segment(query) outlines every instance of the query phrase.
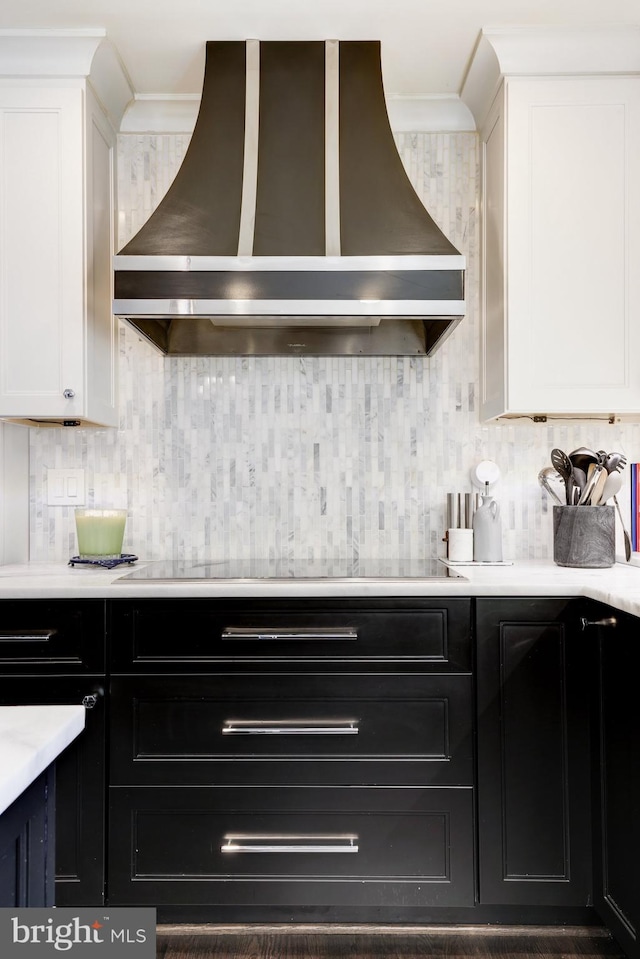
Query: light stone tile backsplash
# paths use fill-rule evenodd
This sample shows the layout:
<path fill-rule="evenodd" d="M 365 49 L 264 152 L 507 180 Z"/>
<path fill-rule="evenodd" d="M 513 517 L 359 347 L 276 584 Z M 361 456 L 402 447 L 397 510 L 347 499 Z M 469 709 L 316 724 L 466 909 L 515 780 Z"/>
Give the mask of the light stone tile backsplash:
<path fill-rule="evenodd" d="M 482 459 L 496 460 L 503 474 L 495 492 L 502 505 L 505 559 L 551 557 L 551 505 L 536 480 L 554 445 L 570 450 L 580 445 L 621 450 L 632 460 L 640 459 L 640 426 L 589 421 L 480 423 L 477 410 L 479 266 L 478 140 L 475 134 L 398 134 L 397 143 L 411 180 L 438 224 L 467 259 L 468 315 L 433 358 L 163 358 L 123 324 L 120 333 L 120 429 L 34 429 L 30 431 L 31 558 L 35 561 L 64 561 L 77 552 L 72 508 L 46 506 L 48 467 L 82 467 L 86 472 L 88 506 L 125 506 L 128 510 L 124 549 L 146 559 L 170 558 L 199 561 L 207 558 L 264 556 L 421 557 L 442 556 L 446 492 L 471 490 L 469 469 Z M 120 136 L 118 160 L 119 247 L 143 224 L 164 194 L 184 156 L 188 136 Z"/>

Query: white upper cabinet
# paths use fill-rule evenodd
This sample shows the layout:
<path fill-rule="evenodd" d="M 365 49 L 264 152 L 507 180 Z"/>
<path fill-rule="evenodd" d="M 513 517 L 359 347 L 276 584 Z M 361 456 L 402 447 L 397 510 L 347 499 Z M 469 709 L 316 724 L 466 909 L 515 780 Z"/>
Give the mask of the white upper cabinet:
<path fill-rule="evenodd" d="M 640 413 L 640 193 L 640 178 L 636 175 L 640 146 L 640 75 L 589 75 L 585 65 L 583 74 L 560 75 L 561 55 L 546 50 L 542 66 L 555 75 L 530 76 L 500 75 L 487 113 L 476 103 L 481 119 L 482 167 L 481 410 L 482 419 L 513 415 L 624 415 Z M 496 48 L 515 74 L 522 39 L 505 54 L 505 33 L 501 33 Z M 525 71 L 535 70 L 535 57 Z M 543 48 L 545 35 L 535 37 Z"/>
<path fill-rule="evenodd" d="M 61 75 L 45 79 L 37 78 L 41 44 L 33 61 L 28 60 L 31 48 L 24 44 L 20 61 L 15 55 L 14 36 L 0 38 L 0 320 L 0 417 L 33 425 L 72 423 L 117 426 L 117 325 L 111 311 L 114 201 L 113 186 L 115 131 L 102 102 L 98 100 L 88 76 L 91 62 L 102 37 L 87 38 L 86 34 L 76 38 L 82 50 L 52 42 L 54 51 L 59 54 Z"/>

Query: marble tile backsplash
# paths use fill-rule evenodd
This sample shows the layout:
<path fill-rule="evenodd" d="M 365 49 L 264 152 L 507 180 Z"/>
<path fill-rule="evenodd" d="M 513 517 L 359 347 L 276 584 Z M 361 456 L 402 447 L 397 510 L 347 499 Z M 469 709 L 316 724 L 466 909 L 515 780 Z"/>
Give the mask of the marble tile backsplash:
<path fill-rule="evenodd" d="M 479 265 L 478 143 L 475 134 L 397 134 L 397 144 L 411 180 L 437 223 L 467 259 L 468 315 L 433 358 L 163 358 L 123 324 L 120 331 L 120 424 L 118 430 L 34 429 L 30 431 L 31 558 L 35 561 L 64 561 L 77 552 L 72 508 L 47 506 L 47 469 L 54 467 L 84 468 L 89 506 L 126 506 L 128 513 L 124 549 L 146 559 L 172 558 L 197 561 L 209 558 L 302 555 L 315 558 L 353 555 L 419 558 L 442 555 L 446 492 L 471 490 L 469 471 L 480 459 L 495 459 L 503 474 L 495 493 L 502 505 L 505 558 L 548 558 L 551 554 L 551 505 L 538 486 L 537 475 L 555 444 L 570 449 L 583 444 L 624 451 L 630 459 L 640 459 L 640 425 L 614 425 L 593 421 L 480 423 L 477 409 Z M 135 233 L 162 198 L 185 154 L 188 136 L 120 136 L 118 157 L 119 247 Z"/>

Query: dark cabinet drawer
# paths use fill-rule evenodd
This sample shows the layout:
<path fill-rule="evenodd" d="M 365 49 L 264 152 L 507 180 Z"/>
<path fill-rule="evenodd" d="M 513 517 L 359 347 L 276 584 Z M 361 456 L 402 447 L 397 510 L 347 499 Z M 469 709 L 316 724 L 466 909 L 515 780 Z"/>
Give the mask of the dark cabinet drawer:
<path fill-rule="evenodd" d="M 472 789 L 218 788 L 209 787 L 136 789 L 111 788 L 110 904 L 240 904 L 338 905 L 473 905 L 474 895 Z"/>
<path fill-rule="evenodd" d="M 4 673 L 21 673 L 53 672 L 60 673 L 103 672 L 105 667 L 105 603 L 100 601 L 1 600 L 0 605 L 0 670 Z"/>
<path fill-rule="evenodd" d="M 200 600 L 114 602 L 111 626 L 115 671 L 145 670 L 172 671 L 176 668 L 192 668 L 195 663 L 209 664 L 242 660 L 269 662 L 366 661 L 383 663 L 405 661 L 418 662 L 434 671 L 468 671 L 471 664 L 470 599 L 439 600 L 421 599 L 316 601 L 306 600 L 254 600 L 241 604 L 223 600 Z"/>
<path fill-rule="evenodd" d="M 471 676 L 439 674 L 233 674 L 205 676 L 116 677 L 112 681 L 111 777 L 115 784 L 297 783 L 381 783 L 470 785 L 472 781 L 472 697 Z"/>

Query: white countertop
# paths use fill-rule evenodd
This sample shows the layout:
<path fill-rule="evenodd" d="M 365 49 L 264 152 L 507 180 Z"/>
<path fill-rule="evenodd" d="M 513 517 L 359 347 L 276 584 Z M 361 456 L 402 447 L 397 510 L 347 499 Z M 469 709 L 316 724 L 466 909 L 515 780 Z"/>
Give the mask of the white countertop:
<path fill-rule="evenodd" d="M 124 566 L 112 570 L 82 567 L 70 567 L 64 564 L 35 564 L 0 566 L 0 599 L 75 598 L 186 598 L 313 597 L 520 596 L 581 596 L 594 599 L 640 617 L 640 567 L 619 562 L 609 569 L 583 569 L 559 567 L 550 561 L 516 561 L 511 566 L 462 566 L 457 568 L 464 578 L 412 580 L 316 580 L 294 579 L 252 582 L 212 580 L 165 582 L 128 582 L 120 580 L 132 567 Z"/>
<path fill-rule="evenodd" d="M 85 723 L 85 708 L 80 705 L 27 705 L 23 706 L 0 706 L 0 814 L 6 810 L 20 795 L 56 758 L 83 730 Z"/>

